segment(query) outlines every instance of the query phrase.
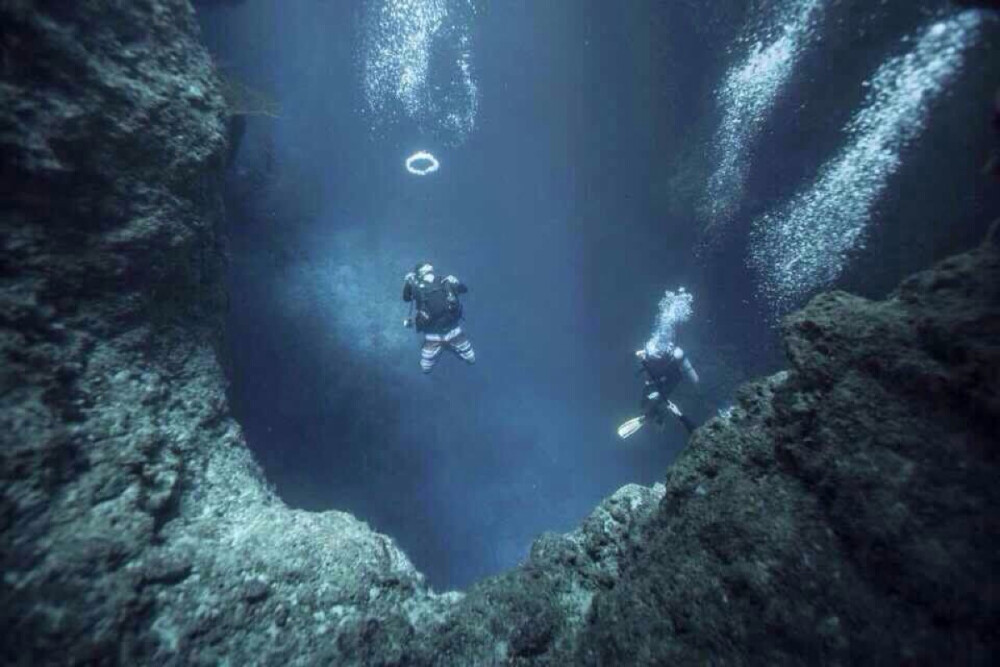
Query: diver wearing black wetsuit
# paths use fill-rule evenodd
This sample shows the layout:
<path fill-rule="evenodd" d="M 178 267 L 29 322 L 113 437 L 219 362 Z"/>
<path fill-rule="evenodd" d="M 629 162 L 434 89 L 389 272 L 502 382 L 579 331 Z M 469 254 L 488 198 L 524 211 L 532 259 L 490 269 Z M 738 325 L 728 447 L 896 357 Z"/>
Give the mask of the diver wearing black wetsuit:
<path fill-rule="evenodd" d="M 642 370 L 646 377 L 641 405 L 644 418 L 651 421 L 662 427 L 665 423 L 667 413 L 673 414 L 690 434 L 697 426 L 668 398 L 684 377 L 697 385 L 699 377 L 681 348 L 675 346 L 658 354 L 649 353 L 645 350 L 640 350 L 635 354 L 640 361 Z"/>
<path fill-rule="evenodd" d="M 426 375 L 432 371 L 444 349 L 449 349 L 470 365 L 475 362 L 475 352 L 471 342 L 461 327 L 462 309 L 458 296 L 467 292 L 468 288 L 454 276 L 449 275 L 442 278 L 435 275 L 433 266 L 425 262 L 417 264 L 414 271 L 404 276 L 403 301 L 415 304 L 416 310 L 414 317 L 404 320 L 404 326 L 413 326 L 424 338 L 421 353 L 421 369 Z"/>

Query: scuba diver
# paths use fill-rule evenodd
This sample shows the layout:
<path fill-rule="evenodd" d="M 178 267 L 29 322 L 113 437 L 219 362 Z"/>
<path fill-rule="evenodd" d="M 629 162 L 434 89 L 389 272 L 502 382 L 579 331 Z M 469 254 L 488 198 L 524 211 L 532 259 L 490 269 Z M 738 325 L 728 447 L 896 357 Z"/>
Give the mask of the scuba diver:
<path fill-rule="evenodd" d="M 690 435 L 697 426 L 668 398 L 683 378 L 687 377 L 693 384 L 699 384 L 699 376 L 681 348 L 671 344 L 665 350 L 645 349 L 635 352 L 641 366 L 640 371 L 645 375 L 645 379 L 641 404 L 642 415 L 627 421 L 618 428 L 618 435 L 623 439 L 627 439 L 638 431 L 647 421 L 651 421 L 660 428 L 664 427 L 670 413 L 677 418 Z"/>
<path fill-rule="evenodd" d="M 462 306 L 457 295 L 466 293 L 469 289 L 454 276 L 450 275 L 443 277 L 435 276 L 433 265 L 423 262 L 416 265 L 415 270 L 405 275 L 402 299 L 411 304 L 411 316 L 404 319 L 404 326 L 413 328 L 424 335 L 421 358 L 421 369 L 426 375 L 432 371 L 445 347 L 452 351 L 469 364 L 475 363 L 475 353 L 471 343 L 459 324 L 462 319 Z"/>

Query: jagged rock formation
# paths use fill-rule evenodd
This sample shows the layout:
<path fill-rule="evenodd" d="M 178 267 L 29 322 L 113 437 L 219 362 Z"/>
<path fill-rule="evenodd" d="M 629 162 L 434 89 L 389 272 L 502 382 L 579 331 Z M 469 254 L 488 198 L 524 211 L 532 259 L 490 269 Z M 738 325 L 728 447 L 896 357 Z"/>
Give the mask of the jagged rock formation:
<path fill-rule="evenodd" d="M 84 1 L 69 3 L 25 2 L 0 4 L 4 56 L 0 94 L 0 150 L 3 188 L 0 317 L 0 531 L 3 663 L 185 663 L 226 655 L 244 664 L 266 655 L 321 657 L 325 630 L 337 627 L 357 604 L 384 618 L 397 609 L 396 594 L 420 585 L 421 578 L 394 545 L 349 515 L 291 513 L 268 492 L 228 411 L 215 349 L 224 300 L 219 177 L 225 152 L 224 107 L 212 63 L 199 42 L 193 12 L 186 0 L 125 2 Z"/>
<path fill-rule="evenodd" d="M 394 546 L 351 517 L 336 513 L 312 516 L 289 512 L 268 493 L 227 410 L 222 377 L 214 354 L 223 302 L 218 175 L 225 149 L 223 103 L 210 59 L 199 44 L 193 13 L 187 2 L 5 3 L 0 9 L 5 54 L 0 109 L 3 198 L 0 312 L 0 447 L 3 662 L 162 662 L 195 645 L 199 656 L 210 660 L 212 642 L 224 635 L 223 645 L 245 639 L 231 632 L 237 619 L 258 617 L 260 633 L 240 650 L 247 656 L 269 640 L 266 630 L 292 620 L 311 641 L 321 601 L 372 595 L 381 580 L 395 577 L 395 587 L 420 578 Z M 282 558 L 259 570 L 257 566 L 279 552 Z"/>
<path fill-rule="evenodd" d="M 885 302 L 872 302 L 842 293 L 823 294 L 786 321 L 783 334 L 791 371 L 746 387 L 731 420 L 715 420 L 699 432 L 668 474 L 664 504 L 643 532 L 644 552 L 630 559 L 619 587 L 596 603 L 582 655 L 609 663 L 722 661 L 767 664 L 990 664 L 997 647 L 998 589 L 992 574 L 1000 564 L 996 448 L 1000 425 L 1000 250 L 995 234 L 983 247 L 910 278 Z"/>
<path fill-rule="evenodd" d="M 0 615 L 4 664 L 355 664 L 944 663 L 987 664 L 996 648 L 997 467 L 993 450 L 1000 427 L 1000 256 L 996 240 L 908 281 L 885 303 L 834 293 L 817 298 L 785 326 L 790 371 L 746 387 L 732 416 L 704 426 L 669 472 L 664 488 L 625 487 L 603 503 L 576 533 L 541 537 L 524 566 L 460 593 L 434 594 L 395 545 L 348 514 L 291 512 L 265 486 L 225 405 L 224 380 L 216 359 L 224 261 L 217 176 L 225 156 L 225 115 L 217 79 L 197 37 L 191 7 L 183 0 L 23 2 L 0 4 L 3 58 L 0 70 L 0 355 Z"/>

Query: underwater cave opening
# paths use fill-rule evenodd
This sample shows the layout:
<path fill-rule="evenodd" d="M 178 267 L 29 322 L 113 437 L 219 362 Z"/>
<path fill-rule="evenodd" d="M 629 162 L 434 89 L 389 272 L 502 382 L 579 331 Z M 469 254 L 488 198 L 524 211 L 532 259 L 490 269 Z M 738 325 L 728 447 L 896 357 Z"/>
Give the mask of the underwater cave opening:
<path fill-rule="evenodd" d="M 396 540 L 436 588 L 460 588 L 523 560 L 532 540 L 545 530 L 570 530 L 605 496 L 627 482 L 655 483 L 684 443 L 684 430 L 643 431 L 623 447 L 614 429 L 638 411 L 639 387 L 632 354 L 646 341 L 662 290 L 684 284 L 695 296 L 694 315 L 678 340 L 704 378 L 699 390 L 683 389 L 676 399 L 700 422 L 731 403 L 735 386 L 780 364 L 775 333 L 746 257 L 750 223 L 799 191 L 843 143 L 842 126 L 855 109 L 829 109 L 835 99 L 857 100 L 858 73 L 875 71 L 925 17 L 874 10 L 864 16 L 879 34 L 824 36 L 840 46 L 862 38 L 867 48 L 833 67 L 815 46 L 800 61 L 793 89 L 777 95 L 758 139 L 747 139 L 748 171 L 731 232 L 700 258 L 692 252 L 704 238 L 703 199 L 714 168 L 708 148 L 722 115 L 710 90 L 739 53 L 726 49 L 747 29 L 739 3 L 702 26 L 690 7 L 612 6 L 595 1 L 578 6 L 498 4 L 471 29 L 447 32 L 447 38 L 475 40 L 475 48 L 453 61 L 450 104 L 469 104 L 457 124 L 403 114 L 392 122 L 374 123 L 360 78 L 364 3 L 293 4 L 260 1 L 201 13 L 206 42 L 237 76 L 282 101 L 279 118 L 253 117 L 226 183 L 232 255 L 227 349 L 232 406 L 265 473 L 286 503 L 309 510 L 347 510 Z M 869 245 L 839 282 L 877 297 L 905 274 L 978 238 L 988 207 L 979 185 L 939 172 L 975 134 L 976 109 L 946 101 L 934 110 L 955 122 L 937 122 L 911 147 L 900 175 L 875 209 Z M 424 260 L 468 283 L 465 326 L 477 353 L 474 367 L 446 354 L 430 376 L 420 374 L 420 340 L 401 324 L 409 309 L 400 299 L 403 275 Z M 961 230 L 944 233 L 933 219 L 970 212 Z M 406 166 L 448 164 L 432 178 L 416 178 L 399 164 Z M 965 76 L 955 89 L 967 97 L 981 96 L 986 87 Z M 436 146 L 432 161 L 405 149 Z M 969 67 L 987 67 L 980 53 Z"/>
<path fill-rule="evenodd" d="M 313 32 L 305 9 L 288 8 L 273 29 L 293 31 L 295 38 L 278 40 L 264 62 L 244 63 L 240 76 L 275 89 L 285 111 L 280 118 L 250 118 L 242 150 L 226 181 L 231 247 L 227 352 L 233 409 L 269 480 L 288 504 L 310 510 L 347 510 L 396 540 L 437 588 L 456 588 L 518 563 L 541 532 L 572 530 L 601 499 L 626 482 L 654 483 L 684 438 L 679 430 L 622 450 L 614 434 L 619 418 L 637 407 L 632 351 L 645 339 L 654 313 L 662 265 L 675 249 L 632 255 L 601 256 L 606 210 L 579 211 L 581 190 L 633 190 L 634 171 L 609 178 L 602 170 L 582 166 L 594 143 L 573 146 L 575 136 L 601 137 L 594 125 L 618 120 L 585 116 L 566 124 L 561 105 L 535 94 L 539 88 L 559 88 L 571 95 L 594 94 L 585 77 L 562 70 L 525 77 L 522 64 L 580 47 L 570 32 L 548 43 L 526 34 L 523 60 L 481 59 L 478 71 L 482 81 L 506 79 L 516 72 L 513 86 L 490 86 L 483 99 L 495 109 L 474 137 L 430 158 L 449 162 L 447 179 L 416 179 L 398 167 L 396 145 L 410 142 L 402 129 L 373 139 L 351 101 L 333 106 L 317 94 L 319 77 L 350 81 L 354 60 L 334 60 L 321 70 L 283 68 L 319 57 L 330 35 Z M 463 323 L 477 352 L 477 365 L 470 367 L 446 354 L 430 376 L 420 374 L 420 340 L 400 323 L 409 311 L 400 298 L 403 275 L 419 261 L 431 261 L 444 274 L 453 273 L 469 285 Z M 218 48 L 241 51 L 233 17 L 229 11 Z M 619 294 L 605 289 L 600 272 L 645 287 Z M 632 198 L 618 214 L 647 219 L 645 198 Z M 620 134 L 622 159 L 644 140 L 642 127 L 631 135 Z M 624 315 L 612 334 L 592 314 L 611 310 Z M 649 231 L 640 225 L 615 241 L 639 247 Z M 329 25 L 351 25 L 330 8 L 315 8 Z M 565 9 L 535 8 L 549 26 Z M 527 18 L 512 6 L 503 18 L 522 27 Z"/>

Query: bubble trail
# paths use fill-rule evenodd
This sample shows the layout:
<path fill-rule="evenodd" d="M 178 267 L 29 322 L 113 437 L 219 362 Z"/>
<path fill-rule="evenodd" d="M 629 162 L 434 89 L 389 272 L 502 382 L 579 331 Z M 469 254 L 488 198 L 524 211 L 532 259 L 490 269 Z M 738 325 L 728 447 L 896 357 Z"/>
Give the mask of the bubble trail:
<path fill-rule="evenodd" d="M 693 313 L 693 295 L 689 293 L 682 287 L 676 292 L 667 290 L 658 305 L 658 312 L 651 336 L 644 347 L 646 353 L 655 356 L 660 356 L 673 348 L 675 343 L 677 326 L 687 321 Z"/>
<path fill-rule="evenodd" d="M 872 210 L 901 164 L 900 152 L 925 129 L 931 105 L 960 71 L 966 50 L 976 43 L 983 17 L 976 11 L 966 11 L 935 23 L 907 42 L 915 44 L 909 52 L 886 61 L 866 85 L 869 90 L 863 107 L 846 126 L 847 145 L 822 167 L 813 183 L 784 206 L 759 218 L 752 224 L 749 263 L 759 277 L 759 292 L 777 315 L 786 311 L 812 292 L 833 282 L 844 270 L 851 252 L 863 247 Z"/>
<path fill-rule="evenodd" d="M 716 94 L 717 103 L 722 112 L 722 119 L 713 141 L 716 166 L 708 184 L 703 207 L 711 231 L 706 241 L 710 243 L 717 238 L 718 230 L 732 218 L 742 197 L 750 165 L 750 152 L 769 115 L 786 86 L 803 51 L 813 40 L 816 25 L 824 9 L 824 0 L 795 0 L 785 4 L 764 35 L 755 36 L 745 58 L 729 71 Z"/>
<path fill-rule="evenodd" d="M 363 79 L 367 110 L 376 127 L 404 118 L 414 121 L 424 129 L 441 134 L 444 141 L 453 144 L 461 143 L 473 130 L 478 109 L 479 95 L 472 64 L 471 22 L 476 12 L 473 0 L 372 0 L 367 8 L 363 52 Z"/>

